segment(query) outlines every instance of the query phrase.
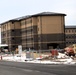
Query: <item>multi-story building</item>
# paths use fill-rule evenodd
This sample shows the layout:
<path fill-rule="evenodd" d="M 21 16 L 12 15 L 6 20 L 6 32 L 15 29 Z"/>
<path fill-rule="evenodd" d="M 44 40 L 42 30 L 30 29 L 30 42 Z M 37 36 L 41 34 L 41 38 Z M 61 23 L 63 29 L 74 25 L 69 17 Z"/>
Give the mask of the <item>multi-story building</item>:
<path fill-rule="evenodd" d="M 4 44 L 8 44 L 9 50 L 15 50 L 16 47 L 17 49 L 18 45 L 21 45 L 21 29 L 20 22 L 17 20 L 10 20 L 1 24 L 1 43 Z"/>
<path fill-rule="evenodd" d="M 70 46 L 71 45 L 76 44 L 76 26 L 65 26 L 65 34 L 66 42 L 66 46 Z"/>
<path fill-rule="evenodd" d="M 39 50 L 39 49 L 43 50 L 51 48 L 64 48 L 65 46 L 65 20 L 64 16 L 66 16 L 65 14 L 57 13 L 48 12 L 44 12 L 42 13 L 41 13 L 33 15 L 26 16 L 19 18 L 8 21 L 1 24 L 2 41 L 2 43 L 7 43 L 9 45 L 9 49 L 12 50 L 17 48 L 19 46 L 17 45 L 22 45 L 23 50 L 26 49 L 30 48 L 32 49 Z"/>

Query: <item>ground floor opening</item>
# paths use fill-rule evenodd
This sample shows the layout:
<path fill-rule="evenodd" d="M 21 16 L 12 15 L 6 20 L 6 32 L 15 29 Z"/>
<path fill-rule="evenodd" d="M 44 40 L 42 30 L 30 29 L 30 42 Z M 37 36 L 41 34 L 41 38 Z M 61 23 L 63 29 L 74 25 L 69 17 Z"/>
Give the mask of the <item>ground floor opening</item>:
<path fill-rule="evenodd" d="M 57 43 L 50 43 L 48 44 L 47 45 L 47 49 L 52 49 L 59 48 L 59 44 Z"/>

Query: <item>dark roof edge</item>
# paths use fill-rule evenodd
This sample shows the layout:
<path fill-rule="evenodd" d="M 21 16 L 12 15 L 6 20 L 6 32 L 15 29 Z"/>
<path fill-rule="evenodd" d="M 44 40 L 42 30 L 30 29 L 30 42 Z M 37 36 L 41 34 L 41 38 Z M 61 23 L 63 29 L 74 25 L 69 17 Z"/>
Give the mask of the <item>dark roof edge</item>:
<path fill-rule="evenodd" d="M 3 24 L 7 23 L 8 22 L 12 22 L 19 21 L 25 19 L 31 18 L 31 17 L 44 16 L 66 16 L 66 14 L 60 13 L 48 12 L 44 12 L 36 14 L 33 15 L 29 15 L 17 18 L 13 19 L 10 20 L 0 24 L 0 25 Z"/>
<path fill-rule="evenodd" d="M 67 15 L 65 14 L 42 14 L 44 15 L 39 14 L 37 15 L 32 15 L 32 17 L 41 16 L 62 16 L 60 15 L 65 16 Z"/>
<path fill-rule="evenodd" d="M 76 25 L 72 26 L 65 26 L 65 28 L 71 28 L 69 29 L 73 28 L 76 28 Z"/>
<path fill-rule="evenodd" d="M 32 15 L 27 16 L 24 18 L 23 18 L 19 20 L 27 19 L 32 17 L 43 16 L 62 16 L 60 15 L 65 16 L 67 15 L 65 14 L 59 13 L 47 12 L 42 12 L 44 13 L 40 13 Z"/>
<path fill-rule="evenodd" d="M 17 20 L 11 19 L 13 20 L 9 20 L 2 23 L 0 25 L 10 22 L 17 22 L 19 20 Z"/>

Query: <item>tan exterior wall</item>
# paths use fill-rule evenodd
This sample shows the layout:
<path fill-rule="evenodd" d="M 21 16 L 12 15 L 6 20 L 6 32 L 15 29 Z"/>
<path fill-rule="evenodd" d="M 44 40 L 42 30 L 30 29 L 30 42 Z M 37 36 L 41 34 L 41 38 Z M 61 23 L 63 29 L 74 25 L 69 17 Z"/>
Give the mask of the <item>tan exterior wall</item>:
<path fill-rule="evenodd" d="M 20 22 L 15 22 L 15 29 L 21 29 L 21 27 Z"/>
<path fill-rule="evenodd" d="M 14 22 L 13 24 L 11 23 L 10 29 L 21 29 L 20 22 Z"/>
<path fill-rule="evenodd" d="M 32 23 L 33 27 L 35 24 L 36 26 L 38 21 L 37 17 L 32 17 Z"/>
<path fill-rule="evenodd" d="M 1 26 L 1 30 L 2 32 L 8 30 L 15 29 L 13 28 L 17 29 L 20 29 L 20 23 L 18 22 L 14 22 L 12 25 L 12 22 L 8 22 L 6 23 Z"/>
<path fill-rule="evenodd" d="M 21 29 L 25 28 L 25 20 L 22 20 L 21 23 Z"/>
<path fill-rule="evenodd" d="M 7 23 L 7 30 L 10 30 L 11 28 L 11 22 Z"/>
<path fill-rule="evenodd" d="M 26 18 L 26 27 L 30 27 L 32 24 L 32 18 L 28 18 L 27 20 Z"/>
<path fill-rule="evenodd" d="M 63 30 L 62 25 L 63 27 L 63 23 L 61 23 L 62 21 L 61 16 L 43 16 L 42 19 L 42 33 L 44 34 L 48 34 L 46 33 L 50 34 L 59 33 L 63 33 L 62 28 Z"/>

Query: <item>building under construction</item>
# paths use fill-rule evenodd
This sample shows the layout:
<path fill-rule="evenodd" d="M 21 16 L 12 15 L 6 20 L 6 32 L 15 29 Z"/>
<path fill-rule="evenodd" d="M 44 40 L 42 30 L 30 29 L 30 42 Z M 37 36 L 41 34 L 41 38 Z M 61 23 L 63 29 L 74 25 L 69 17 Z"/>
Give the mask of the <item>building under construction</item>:
<path fill-rule="evenodd" d="M 17 47 L 18 49 L 18 45 L 22 45 L 23 50 L 30 48 L 30 49 L 39 50 L 43 50 L 55 48 L 64 48 L 65 46 L 65 16 L 67 15 L 60 13 L 47 12 L 43 12 L 41 13 L 36 14 L 32 15 L 29 15 L 14 19 L 7 21 L 3 23 L 1 23 L 1 38 L 2 44 L 8 44 L 9 50 L 16 50 Z"/>

